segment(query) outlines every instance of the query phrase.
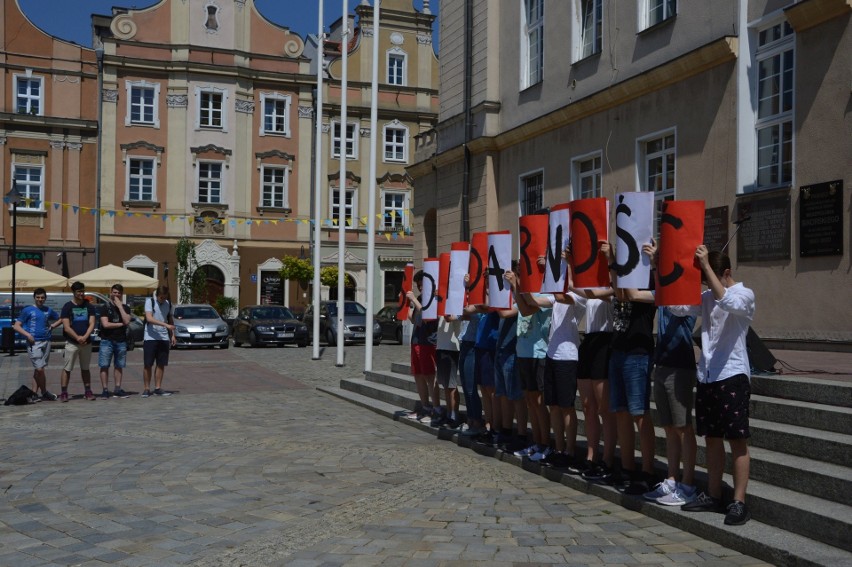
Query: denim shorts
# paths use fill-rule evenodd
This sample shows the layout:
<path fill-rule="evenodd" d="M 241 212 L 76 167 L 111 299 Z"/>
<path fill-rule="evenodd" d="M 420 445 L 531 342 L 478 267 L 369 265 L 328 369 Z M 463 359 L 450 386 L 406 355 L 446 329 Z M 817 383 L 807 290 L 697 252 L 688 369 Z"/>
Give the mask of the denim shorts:
<path fill-rule="evenodd" d="M 114 357 L 114 364 L 115 368 L 125 368 L 126 364 L 127 344 L 125 341 L 113 341 L 106 339 L 102 339 L 100 343 L 98 355 L 98 363 L 100 368 L 108 368 Z"/>
<path fill-rule="evenodd" d="M 506 396 L 509 400 L 516 401 L 523 398 L 523 392 L 521 387 L 520 376 L 516 363 L 516 356 L 515 352 L 504 354 L 498 352 L 495 362 L 495 396 Z"/>
<path fill-rule="evenodd" d="M 611 353 L 609 368 L 610 394 L 610 411 L 615 412 L 629 411 L 632 416 L 642 416 L 650 410 L 651 382 L 651 374 L 652 360 L 649 354 L 632 354 L 614 349 Z"/>

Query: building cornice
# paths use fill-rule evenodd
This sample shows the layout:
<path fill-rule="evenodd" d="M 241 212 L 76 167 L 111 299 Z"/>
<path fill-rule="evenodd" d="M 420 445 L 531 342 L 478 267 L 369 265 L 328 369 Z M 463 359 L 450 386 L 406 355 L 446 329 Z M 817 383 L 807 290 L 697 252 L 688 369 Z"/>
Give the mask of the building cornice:
<path fill-rule="evenodd" d="M 793 28 L 797 33 L 812 28 L 829 20 L 852 12 L 852 0 L 805 0 L 797 3 L 789 7 L 784 10 L 785 15 Z"/>

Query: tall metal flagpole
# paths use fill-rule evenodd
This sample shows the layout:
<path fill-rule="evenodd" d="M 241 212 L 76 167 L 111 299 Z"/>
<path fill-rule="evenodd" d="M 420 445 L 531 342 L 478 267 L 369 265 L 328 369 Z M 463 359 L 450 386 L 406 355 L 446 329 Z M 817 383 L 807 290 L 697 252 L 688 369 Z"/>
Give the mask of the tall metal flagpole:
<path fill-rule="evenodd" d="M 314 312 L 312 333 L 313 337 L 312 348 L 312 360 L 319 360 L 320 322 L 319 312 L 320 304 L 321 225 L 321 214 L 322 192 L 325 185 L 321 180 L 322 168 L 322 119 L 323 97 L 324 49 L 324 17 L 323 0 L 318 0 L 318 43 L 317 66 L 317 93 L 315 123 L 315 148 L 314 203 L 313 236 L 314 241 L 313 252 L 313 308 Z"/>
<path fill-rule="evenodd" d="M 369 169 L 369 185 L 367 235 L 368 239 L 367 268 L 367 302 L 365 356 L 365 373 L 372 370 L 373 341 L 375 258 L 375 236 L 376 188 L 377 147 L 380 141 L 377 128 L 379 41 L 380 11 L 380 0 L 374 0 L 372 66 L 370 136 L 371 147 Z"/>
<path fill-rule="evenodd" d="M 348 6 L 347 0 L 342 0 L 342 17 L 344 24 L 341 37 L 342 65 L 341 84 L 341 107 L 339 155 L 340 161 L 338 196 L 338 286 L 336 338 L 337 348 L 337 354 L 336 367 L 344 366 L 344 313 L 345 303 L 344 292 L 345 264 L 344 260 L 345 250 L 345 234 L 346 212 L 345 190 L 346 176 L 346 143 L 348 127 L 347 120 L 348 57 L 349 29 Z M 353 137 L 353 145 L 357 140 L 357 131 Z"/>

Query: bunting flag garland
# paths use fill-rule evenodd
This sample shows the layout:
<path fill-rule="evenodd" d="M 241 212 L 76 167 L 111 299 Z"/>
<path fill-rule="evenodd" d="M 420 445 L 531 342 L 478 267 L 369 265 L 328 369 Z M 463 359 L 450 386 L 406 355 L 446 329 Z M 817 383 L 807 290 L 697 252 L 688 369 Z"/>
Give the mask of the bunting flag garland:
<path fill-rule="evenodd" d="M 279 223 L 293 223 L 313 226 L 315 219 L 305 217 L 263 218 L 229 216 L 225 218 L 198 217 L 193 215 L 180 215 L 98 208 L 51 201 L 42 201 L 28 198 L 24 200 L 28 208 L 40 208 L 43 204 L 45 209 L 70 211 L 74 214 L 88 214 L 94 216 L 107 217 L 114 220 L 117 218 L 158 219 L 164 222 L 186 222 L 191 225 L 200 220 L 206 224 L 215 225 L 221 225 L 226 224 L 231 227 L 246 225 L 272 225 L 277 227 Z M 377 220 L 391 226 L 395 230 L 386 230 L 376 229 L 376 234 L 382 235 L 388 242 L 410 237 L 413 233 L 410 227 L 404 227 L 400 230 L 396 228 L 398 226 L 397 219 L 404 219 L 406 214 L 410 217 L 413 211 L 408 209 L 403 212 L 393 210 L 375 215 Z M 369 216 L 344 218 L 345 225 L 350 228 L 354 225 L 361 229 L 365 229 L 368 224 Z M 325 218 L 320 221 L 324 227 L 339 227 L 339 218 Z M 9 199 L 4 196 L 4 203 L 9 203 Z"/>

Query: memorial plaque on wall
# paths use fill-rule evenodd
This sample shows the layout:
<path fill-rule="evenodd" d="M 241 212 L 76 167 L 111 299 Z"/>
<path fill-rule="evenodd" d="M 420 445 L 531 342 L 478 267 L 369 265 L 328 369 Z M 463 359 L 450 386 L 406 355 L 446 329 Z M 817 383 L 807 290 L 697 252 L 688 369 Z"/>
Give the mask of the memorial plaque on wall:
<path fill-rule="evenodd" d="M 800 187 L 799 212 L 799 251 L 801 257 L 842 255 L 843 225 L 843 180 L 839 180 Z"/>
<path fill-rule="evenodd" d="M 712 250 L 721 251 L 727 242 L 729 237 L 728 231 L 729 223 L 729 217 L 728 206 L 723 206 L 705 209 L 705 222 L 703 243 L 707 246 L 708 250 Z"/>
<path fill-rule="evenodd" d="M 264 271 L 260 273 L 260 303 L 263 305 L 285 305 L 283 294 L 283 283 L 281 279 L 280 273 L 272 271 Z"/>
<path fill-rule="evenodd" d="M 737 262 L 790 259 L 791 243 L 791 203 L 789 194 L 775 195 L 763 196 L 739 202 L 737 206 L 737 218 L 742 219 L 746 217 L 750 217 L 749 221 L 743 222 L 737 236 Z"/>

